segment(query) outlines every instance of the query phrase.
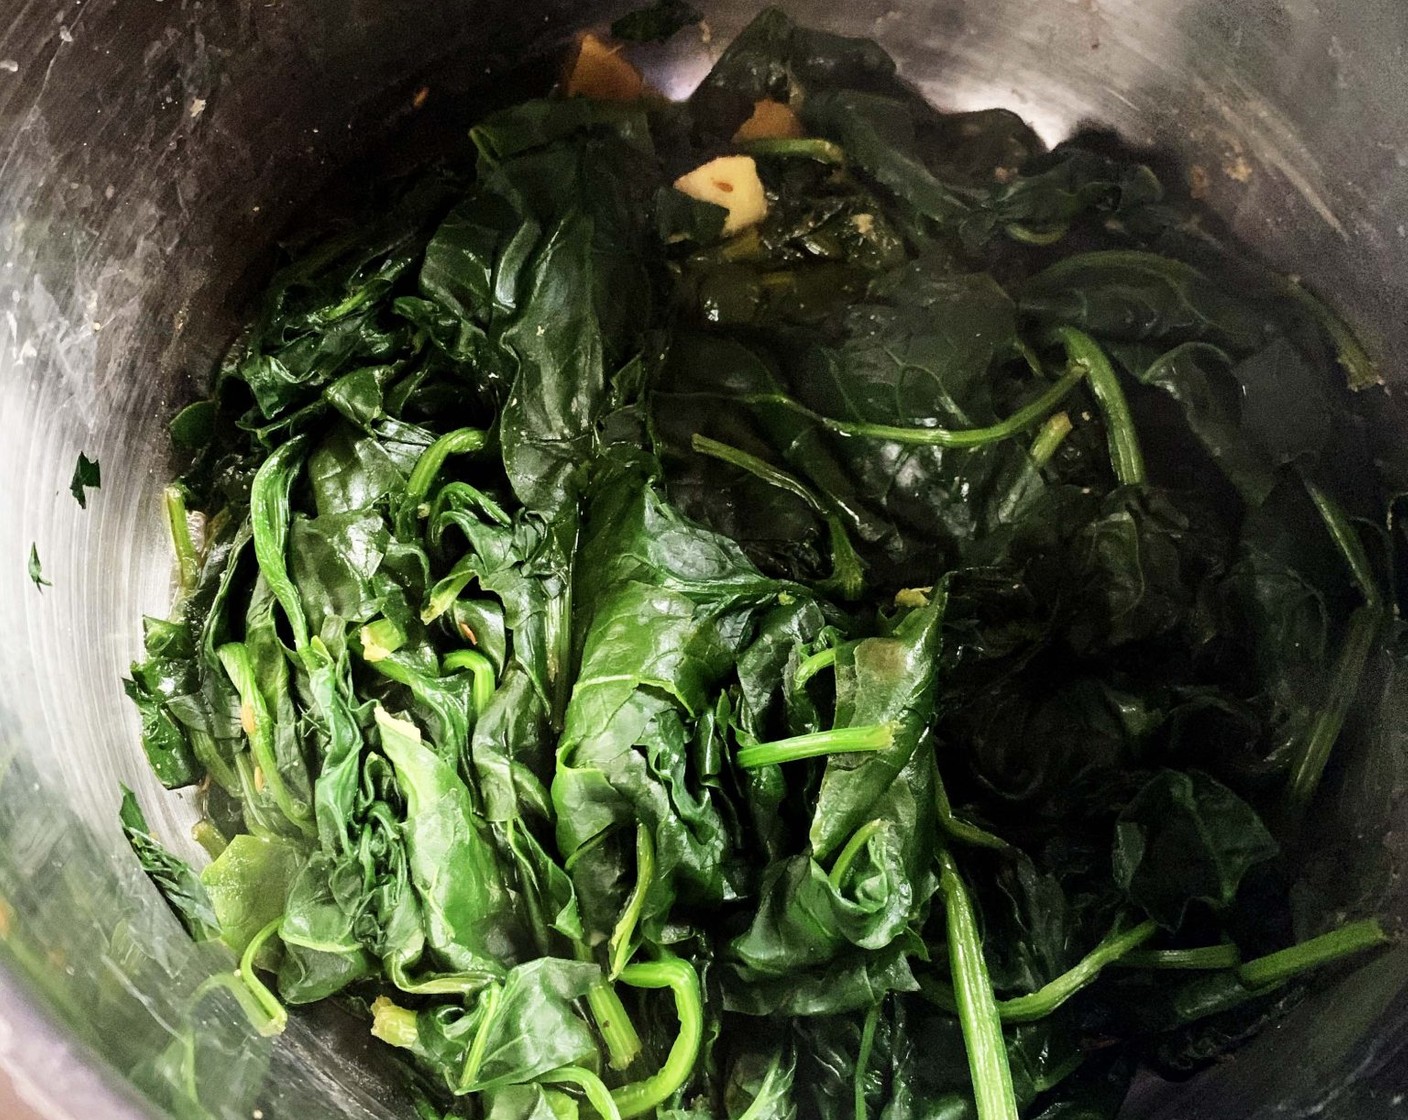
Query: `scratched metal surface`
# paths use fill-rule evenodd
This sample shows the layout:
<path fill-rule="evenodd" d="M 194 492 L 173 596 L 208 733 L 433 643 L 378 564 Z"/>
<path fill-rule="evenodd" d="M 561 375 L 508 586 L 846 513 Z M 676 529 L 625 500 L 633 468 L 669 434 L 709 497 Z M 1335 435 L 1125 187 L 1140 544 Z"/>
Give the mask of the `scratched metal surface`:
<path fill-rule="evenodd" d="M 550 53 L 578 26 L 632 5 L 519 0 L 10 0 L 0 5 L 0 763 L 0 1054 L 24 1096 L 45 1116 L 130 1118 L 188 1113 L 193 1092 L 212 1116 L 285 1120 L 409 1116 L 406 1105 L 366 1051 L 364 1034 L 331 1016 L 301 1017 L 277 1045 L 252 1037 L 231 1008 L 202 1005 L 202 1050 L 181 1051 L 191 993 L 223 961 L 190 945 L 124 854 L 113 818 L 119 781 L 137 788 L 162 834 L 180 842 L 192 815 L 181 796 L 163 796 L 146 772 L 119 680 L 139 646 L 139 615 L 163 612 L 171 582 L 157 499 L 169 463 L 163 419 L 196 391 L 267 266 L 269 246 L 290 217 L 339 168 L 378 152 L 394 163 L 456 136 L 476 101 L 503 91 L 498 77 Z M 801 0 L 787 5 L 802 19 L 882 40 L 937 103 L 957 109 L 1002 104 L 1023 114 L 1052 143 L 1087 123 L 1116 129 L 1129 141 L 1166 152 L 1204 182 L 1209 206 L 1274 263 L 1305 275 L 1361 328 L 1393 378 L 1408 337 L 1408 5 L 1396 0 L 852 0 L 848 5 Z M 1149 1082 L 1129 1106 L 1130 1117 L 1390 1116 L 1403 1100 L 1407 962 L 1393 954 L 1224 1067 L 1177 1090 Z M 707 1 L 711 38 L 686 34 L 651 59 L 653 80 L 683 94 L 756 5 Z M 102 461 L 105 484 L 84 513 L 65 492 L 79 450 Z M 24 575 L 32 542 L 53 585 L 40 594 Z M 426 112 L 411 119 L 411 96 L 424 83 L 434 91 Z"/>

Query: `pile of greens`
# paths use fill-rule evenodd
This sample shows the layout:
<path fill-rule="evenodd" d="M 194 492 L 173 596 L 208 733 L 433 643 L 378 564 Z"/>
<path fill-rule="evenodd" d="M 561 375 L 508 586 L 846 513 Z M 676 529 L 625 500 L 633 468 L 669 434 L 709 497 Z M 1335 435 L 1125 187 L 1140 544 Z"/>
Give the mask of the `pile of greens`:
<path fill-rule="evenodd" d="M 1136 161 L 1077 143 L 1050 151 L 1010 112 L 941 113 L 924 102 L 875 44 L 806 30 L 769 10 L 741 34 L 686 103 L 546 98 L 494 113 L 471 130 L 476 159 L 375 188 L 364 213 L 297 245 L 203 400 L 172 425 L 194 461 L 167 496 L 181 591 L 170 621 L 146 620 L 146 655 L 128 682 L 152 765 L 166 787 L 199 786 L 210 866 L 198 874 L 158 845 L 130 794 L 122 818 L 137 855 L 195 939 L 222 939 L 243 961 L 235 988 L 262 1029 L 282 1030 L 289 1006 L 337 997 L 403 1056 L 426 1116 L 714 1120 L 1112 1117 L 1140 1063 L 1177 1077 L 1215 1060 L 1300 998 L 1313 971 L 1387 940 L 1373 916 L 1390 872 L 1371 813 L 1347 839 L 1325 826 L 1354 795 L 1395 784 L 1373 728 L 1398 679 L 1392 533 L 1365 423 L 1377 372 L 1345 327 L 1299 286 L 1230 250 Z M 725 210 L 673 189 L 675 178 L 721 154 L 749 154 L 766 188 L 767 217 L 725 238 Z M 804 134 L 733 140 L 762 98 L 790 105 Z"/>

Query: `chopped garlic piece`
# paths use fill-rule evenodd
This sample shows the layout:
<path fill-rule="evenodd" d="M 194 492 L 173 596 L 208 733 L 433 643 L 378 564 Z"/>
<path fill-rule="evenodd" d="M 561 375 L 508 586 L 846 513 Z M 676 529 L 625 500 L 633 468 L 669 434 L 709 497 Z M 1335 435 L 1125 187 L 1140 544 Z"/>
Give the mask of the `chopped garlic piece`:
<path fill-rule="evenodd" d="M 758 176 L 755 161 L 749 156 L 723 156 L 708 162 L 677 179 L 674 185 L 676 189 L 693 198 L 718 205 L 726 209 L 727 215 L 723 229 L 724 235 L 732 235 L 761 221 L 767 215 L 767 203 L 763 185 Z"/>

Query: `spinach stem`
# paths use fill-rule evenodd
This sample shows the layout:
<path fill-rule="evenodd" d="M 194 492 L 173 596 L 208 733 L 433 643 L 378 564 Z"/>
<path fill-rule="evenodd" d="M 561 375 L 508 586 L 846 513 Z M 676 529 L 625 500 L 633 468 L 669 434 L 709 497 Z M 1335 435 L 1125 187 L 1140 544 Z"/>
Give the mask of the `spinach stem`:
<path fill-rule="evenodd" d="M 1326 304 L 1292 277 L 1279 276 L 1281 289 L 1310 313 L 1330 337 L 1336 349 L 1337 360 L 1345 372 L 1348 386 L 1353 390 L 1360 390 L 1370 386 L 1382 384 L 1382 375 L 1377 366 L 1346 322 Z"/>
<path fill-rule="evenodd" d="M 1343 957 L 1385 944 L 1390 940 L 1376 919 L 1367 919 L 1353 922 L 1290 947 L 1244 963 L 1238 970 L 1238 978 L 1250 987 L 1259 988 L 1280 984 L 1300 973 Z"/>
<path fill-rule="evenodd" d="M 781 1069 L 782 1051 L 778 1050 L 774 1055 L 757 1093 L 743 1113 L 738 1116 L 737 1120 L 762 1120 L 775 1114 L 764 1112 L 770 1105 L 776 1105 L 771 1096 L 774 1082 L 783 1076 Z"/>
<path fill-rule="evenodd" d="M 361 627 L 359 637 L 363 660 L 373 663 L 384 659 L 394 653 L 405 644 L 406 637 L 399 626 L 391 619 L 382 617 Z"/>
<path fill-rule="evenodd" d="M 280 915 L 256 933 L 245 949 L 240 962 L 240 979 L 268 1017 L 268 1029 L 260 1032 L 267 1034 L 282 1034 L 286 1028 L 288 1017 L 286 1009 L 257 975 L 255 960 L 259 952 L 280 927 L 284 918 Z"/>
<path fill-rule="evenodd" d="M 1021 223 L 1008 223 L 1003 227 L 1006 234 L 1014 240 L 1024 244 L 1039 246 L 1048 246 L 1061 240 L 1069 230 L 1069 223 L 1050 230 L 1038 230 Z"/>
<path fill-rule="evenodd" d="M 869 841 L 885 823 L 882 819 L 874 819 L 858 827 L 839 853 L 828 876 L 830 886 L 837 891 L 841 889 L 852 864 Z"/>
<path fill-rule="evenodd" d="M 1241 964 L 1241 954 L 1236 946 L 1230 943 L 1185 949 L 1164 949 L 1131 951 L 1114 963 L 1122 967 L 1151 969 L 1212 970 L 1236 968 Z"/>
<path fill-rule="evenodd" d="M 445 656 L 442 663 L 443 668 L 447 673 L 467 669 L 472 673 L 472 698 L 476 714 L 482 714 L 494 695 L 496 684 L 495 674 L 492 662 L 483 654 L 476 650 L 463 649 L 453 651 Z"/>
<path fill-rule="evenodd" d="M 692 450 L 742 469 L 763 482 L 798 498 L 826 522 L 833 569 L 830 581 L 845 599 L 854 599 L 860 595 L 863 585 L 862 563 L 850 539 L 845 525 L 841 518 L 831 511 L 813 491 L 793 475 L 747 452 L 696 432 L 691 439 Z"/>
<path fill-rule="evenodd" d="M 853 1077 L 854 1107 L 855 1120 L 866 1120 L 867 1116 L 865 1081 L 871 1058 L 881 1004 L 878 1000 L 868 1009 L 863 1025 L 861 1038 Z"/>
<path fill-rule="evenodd" d="M 1105 423 L 1113 470 L 1120 484 L 1134 486 L 1144 484 L 1147 476 L 1143 454 L 1128 403 L 1112 365 L 1102 349 L 1090 336 L 1073 327 L 1063 326 L 1056 329 L 1055 335 L 1065 348 L 1071 365 L 1088 373 L 1091 392 L 1102 414 Z"/>
<path fill-rule="evenodd" d="M 191 998 L 193 1005 L 215 990 L 224 990 L 234 997 L 250 1023 L 262 1037 L 270 1037 L 281 1034 L 286 1027 L 287 1012 L 281 1005 L 277 1005 L 278 1014 L 271 1016 L 269 1006 L 265 1001 L 254 996 L 251 987 L 243 980 L 243 973 L 222 972 L 208 978 L 197 987 Z"/>
<path fill-rule="evenodd" d="M 390 1045 L 404 1049 L 414 1049 L 419 1040 L 416 1012 L 399 1006 L 385 995 L 378 997 L 371 1006 L 373 1017 L 371 1032 L 373 1036 Z"/>
<path fill-rule="evenodd" d="M 1302 481 L 1326 528 L 1341 554 L 1366 605 L 1376 609 L 1382 607 L 1382 599 L 1378 584 L 1362 540 L 1346 513 L 1335 499 L 1314 482 L 1306 473 L 1302 472 Z"/>
<path fill-rule="evenodd" d="M 1070 370 L 1040 395 L 1005 419 L 987 427 L 967 429 L 926 428 L 840 420 L 824 416 L 786 395 L 779 393 L 752 394 L 739 398 L 743 404 L 771 404 L 803 415 L 830 431 L 843 436 L 880 439 L 903 444 L 964 448 L 976 447 L 1006 439 L 1023 431 L 1046 416 L 1086 375 L 1086 368 L 1080 367 Z"/>
<path fill-rule="evenodd" d="M 486 1053 L 491 1030 L 497 1021 L 502 995 L 502 987 L 496 983 L 486 988 L 480 996 L 481 1017 L 465 1059 L 459 1086 L 460 1093 L 470 1092 L 475 1086 Z"/>
<path fill-rule="evenodd" d="M 838 647 L 833 646 L 818 651 L 804 658 L 799 664 L 794 677 L 793 685 L 795 689 L 802 689 L 815 675 L 823 670 L 834 666 L 838 652 Z"/>
<path fill-rule="evenodd" d="M 1363 677 L 1383 616 L 1383 598 L 1362 540 L 1340 504 L 1303 471 L 1301 480 L 1346 565 L 1365 603 L 1350 616 L 1341 648 L 1332 670 L 1329 694 L 1306 735 L 1293 755 L 1287 794 L 1293 825 L 1297 824 L 1310 805 Z"/>
<path fill-rule="evenodd" d="M 168 527 L 177 564 L 178 591 L 185 593 L 193 589 L 198 580 L 201 566 L 198 550 L 191 535 L 184 490 L 179 485 L 168 485 L 162 494 Z"/>
<path fill-rule="evenodd" d="M 1029 450 L 1029 456 L 1034 466 L 1039 469 L 1046 465 L 1072 430 L 1073 426 L 1067 412 L 1061 411 L 1048 418 L 1039 431 Z"/>
<path fill-rule="evenodd" d="M 1351 614 L 1344 639 L 1332 670 L 1329 694 L 1306 736 L 1298 743 L 1291 763 L 1287 797 L 1292 814 L 1298 818 L 1306 811 L 1316 792 L 1333 747 L 1339 736 L 1356 695 L 1374 643 L 1382 615 L 1378 608 L 1366 605 L 1358 608 Z"/>
<path fill-rule="evenodd" d="M 273 717 L 258 682 L 248 647 L 242 643 L 231 642 L 219 647 L 216 655 L 239 696 L 241 704 L 241 722 L 262 780 L 284 816 L 308 836 L 316 835 L 311 807 L 295 798 L 284 781 L 274 749 Z"/>
<path fill-rule="evenodd" d="M 587 991 L 586 1000 L 596 1026 L 607 1048 L 608 1061 L 613 1069 L 623 1070 L 629 1067 L 642 1050 L 642 1042 L 612 982 L 604 980 Z"/>
<path fill-rule="evenodd" d="M 825 589 L 833 591 L 845 600 L 854 600 L 860 596 L 864 586 L 863 562 L 855 549 L 845 525 L 838 515 L 827 513 L 824 518 L 827 526 L 829 548 L 832 565 L 831 575 L 822 585 Z"/>
<path fill-rule="evenodd" d="M 565 582 L 561 592 L 549 601 L 545 614 L 547 623 L 549 684 L 551 691 L 550 725 L 559 732 L 562 728 L 573 684 L 574 667 L 573 662 L 572 630 L 576 576 L 576 537 L 570 542 L 564 542 L 564 550 L 569 559 Z"/>
<path fill-rule="evenodd" d="M 624 1070 L 633 1063 L 642 1050 L 642 1042 L 612 981 L 604 979 L 588 990 L 586 1001 L 598 1031 L 607 1049 L 608 1062 L 613 1069 Z M 573 940 L 576 959 L 586 962 L 593 961 L 593 954 L 585 943 Z M 570 860 L 566 869 L 571 872 Z"/>
<path fill-rule="evenodd" d="M 227 793 L 236 794 L 240 788 L 240 780 L 234 765 L 225 759 L 211 734 L 203 729 L 191 727 L 187 729 L 193 753 L 208 775 Z"/>
<path fill-rule="evenodd" d="M 610 1091 L 601 1078 L 589 1070 L 580 1066 L 565 1066 L 541 1076 L 538 1080 L 545 1084 L 572 1084 L 581 1088 L 589 1103 L 597 1113 L 601 1120 L 622 1120 L 621 1114 Z"/>
<path fill-rule="evenodd" d="M 970 846 L 986 848 L 1011 855 L 1015 850 L 1011 844 L 992 833 L 958 817 L 953 811 L 943 780 L 935 765 L 934 774 L 936 807 L 938 823 L 943 832 L 952 839 Z"/>
<path fill-rule="evenodd" d="M 647 825 L 643 821 L 637 825 L 636 846 L 636 883 L 611 936 L 609 945 L 610 961 L 609 980 L 616 980 L 627 964 L 634 947 L 632 943 L 646 897 L 653 883 L 655 863 L 654 845 Z"/>
<path fill-rule="evenodd" d="M 816 138 L 803 137 L 799 138 L 771 138 L 742 141 L 736 145 L 741 153 L 755 156 L 792 157 L 808 158 L 822 163 L 842 165 L 846 162 L 845 151 L 832 141 Z"/>
<path fill-rule="evenodd" d="M 827 511 L 816 494 L 796 477 L 759 457 L 728 444 L 713 439 L 696 432 L 691 439 L 691 447 L 696 452 L 740 468 L 767 484 L 795 496 L 805 503 L 815 513 L 824 517 Z"/>
<path fill-rule="evenodd" d="M 1018 1120 L 1018 1112 L 1005 1040 L 971 901 L 952 854 L 946 850 L 939 852 L 940 886 L 945 902 L 949 954 L 955 997 L 967 1054 L 978 1120 Z"/>
<path fill-rule="evenodd" d="M 1247 962 L 1234 970 L 1223 970 L 1186 982 L 1172 994 L 1172 1003 L 1181 1024 L 1220 1013 L 1276 991 L 1300 973 L 1384 944 L 1390 940 L 1375 920 L 1354 922 L 1296 945 Z"/>
<path fill-rule="evenodd" d="M 480 429 L 462 428 L 440 437 L 420 455 L 411 471 L 399 508 L 397 519 L 397 530 L 409 536 L 434 481 L 450 456 L 469 453 L 483 449 L 488 441 L 487 433 Z"/>
<path fill-rule="evenodd" d="M 817 757 L 830 754 L 876 751 L 889 747 L 893 741 L 894 723 L 858 726 L 802 734 L 782 740 L 749 746 L 738 751 L 736 758 L 738 765 L 748 769 Z"/>
<path fill-rule="evenodd" d="M 1014 349 L 1016 354 L 1021 357 L 1034 376 L 1041 378 L 1046 376 L 1045 368 L 1034 347 L 1019 336 L 1014 343 Z"/>
<path fill-rule="evenodd" d="M 668 956 L 656 961 L 628 965 L 622 971 L 620 980 L 630 986 L 651 989 L 669 988 L 674 996 L 679 1031 L 665 1061 L 657 1073 L 640 1081 L 616 1088 L 612 1093 L 623 1120 L 650 1112 L 665 1101 L 687 1082 L 693 1072 L 703 1038 L 703 1010 L 699 980 L 692 965 L 679 958 Z"/>
<path fill-rule="evenodd" d="M 1095 980 L 1104 968 L 1151 938 L 1158 930 L 1157 922 L 1147 920 L 1125 931 L 1110 934 L 1074 966 L 1033 993 L 1002 1001 L 996 1005 L 1004 1023 L 1028 1022 L 1051 1014 L 1072 996 Z"/>

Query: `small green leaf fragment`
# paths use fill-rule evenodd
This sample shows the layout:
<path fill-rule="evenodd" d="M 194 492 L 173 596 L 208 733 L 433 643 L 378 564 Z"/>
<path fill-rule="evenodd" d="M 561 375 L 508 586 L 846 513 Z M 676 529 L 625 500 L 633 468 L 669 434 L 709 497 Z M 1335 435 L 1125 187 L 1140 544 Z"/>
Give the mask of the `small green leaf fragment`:
<path fill-rule="evenodd" d="M 80 451 L 70 485 L 71 492 L 81 508 L 86 508 L 86 489 L 98 489 L 101 485 L 101 469 L 98 461 L 89 459 Z"/>
<path fill-rule="evenodd" d="M 37 550 L 37 544 L 32 544 L 28 564 L 28 576 L 41 591 L 46 586 L 52 586 L 51 582 L 43 577 L 41 562 Z"/>

